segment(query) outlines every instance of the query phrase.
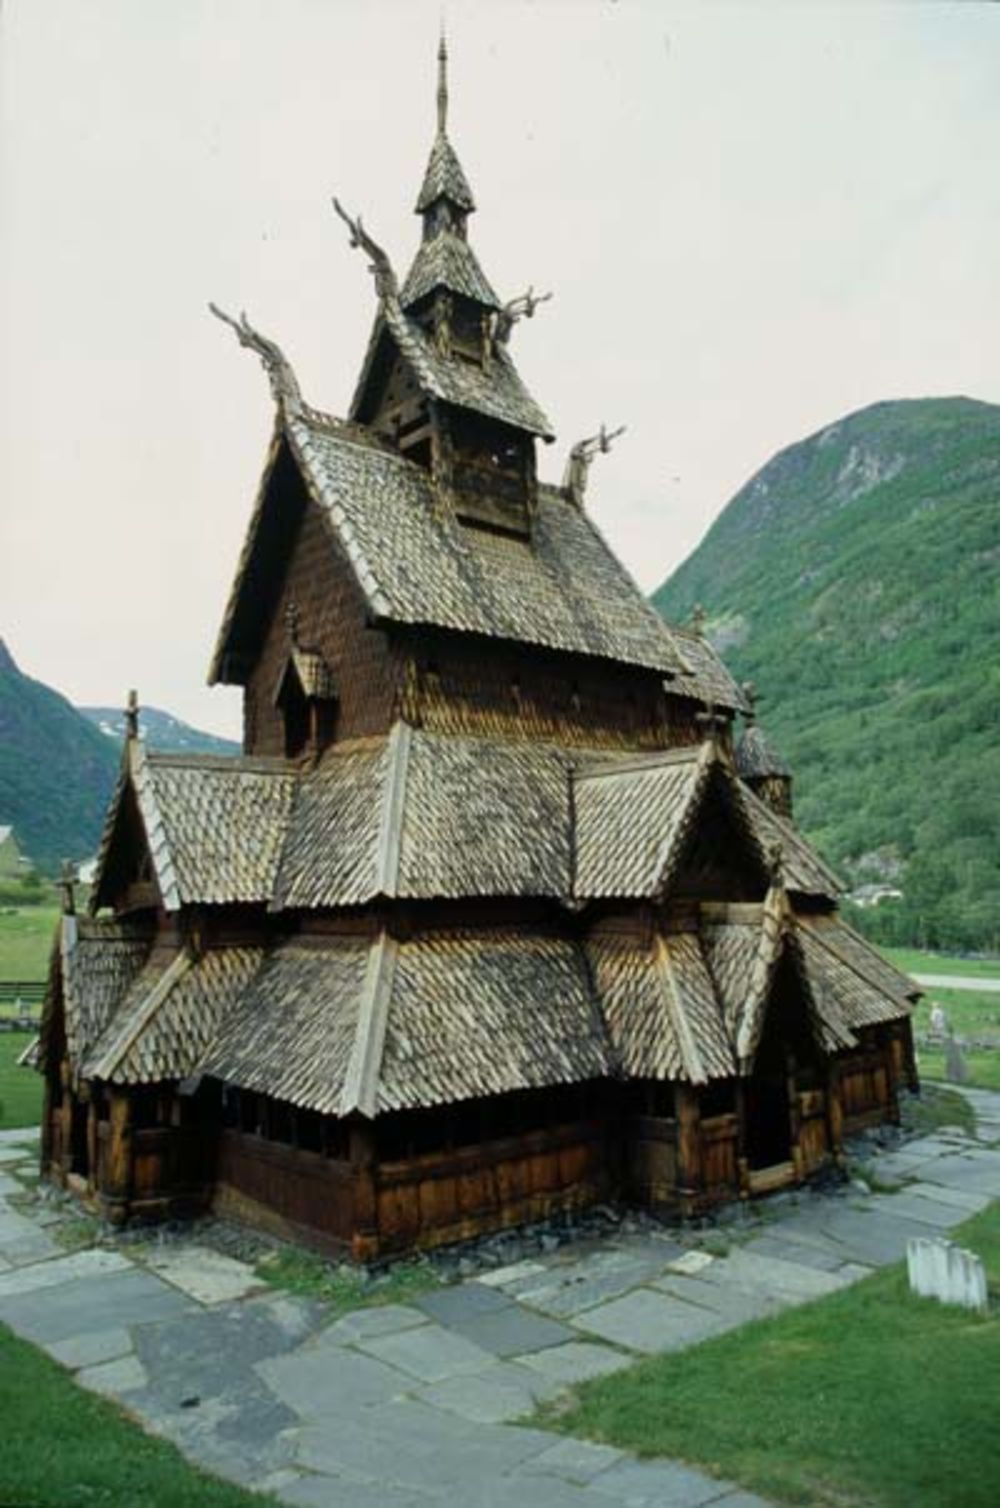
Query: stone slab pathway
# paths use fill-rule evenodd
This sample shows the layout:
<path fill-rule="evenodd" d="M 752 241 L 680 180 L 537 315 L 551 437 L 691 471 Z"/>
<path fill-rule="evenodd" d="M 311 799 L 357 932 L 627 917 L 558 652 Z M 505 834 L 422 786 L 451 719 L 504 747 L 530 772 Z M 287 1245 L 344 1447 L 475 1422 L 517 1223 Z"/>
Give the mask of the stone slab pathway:
<path fill-rule="evenodd" d="M 898 1183 L 898 1193 L 870 1193 L 858 1185 L 838 1194 L 785 1196 L 760 1205 L 719 1256 L 719 1237 L 663 1232 L 583 1242 L 426 1294 L 409 1304 L 359 1309 L 330 1323 L 323 1305 L 262 1287 L 250 1267 L 193 1242 L 167 1245 L 140 1261 L 125 1248 L 64 1253 L 51 1209 L 18 1210 L 19 1175 L 33 1173 L 35 1153 L 30 1133 L 0 1133 L 0 1321 L 49 1352 L 86 1387 L 121 1401 L 146 1427 L 174 1441 L 188 1457 L 222 1476 L 271 1492 L 284 1503 L 331 1508 L 423 1508 L 456 1501 L 470 1508 L 764 1508 L 759 1498 L 674 1461 L 641 1461 L 609 1447 L 552 1435 L 518 1422 L 569 1385 L 631 1364 L 641 1355 L 677 1349 L 840 1288 L 901 1256 L 910 1235 L 948 1231 L 1000 1195 L 1000 1095 L 963 1090 L 979 1117 L 977 1140 L 948 1129 L 871 1157 L 879 1188 Z"/>

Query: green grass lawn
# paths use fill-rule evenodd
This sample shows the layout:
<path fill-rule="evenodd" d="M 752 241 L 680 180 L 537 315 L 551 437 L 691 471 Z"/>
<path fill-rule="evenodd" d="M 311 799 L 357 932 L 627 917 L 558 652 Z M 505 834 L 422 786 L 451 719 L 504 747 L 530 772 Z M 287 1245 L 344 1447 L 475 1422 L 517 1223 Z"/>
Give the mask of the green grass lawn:
<path fill-rule="evenodd" d="M 0 1418 L 3 1432 L 0 1447 L 0 1505 L 20 1508 L 140 1508 L 260 1508 L 276 1499 L 252 1494 L 189 1467 L 174 1446 L 147 1435 L 116 1406 L 78 1387 L 59 1365 L 0 1325 Z"/>
<path fill-rule="evenodd" d="M 0 1129 L 37 1125 L 41 1117 L 43 1078 L 30 1069 L 18 1067 L 16 1059 L 31 1040 L 31 1034 L 16 1032 L 1 1032 L 0 1037 Z"/>
<path fill-rule="evenodd" d="M 52 941 L 59 912 L 55 905 L 42 905 L 0 909 L 0 979 L 34 981 L 46 979 Z"/>
<path fill-rule="evenodd" d="M 835 1508 L 994 1508 L 1000 1480 L 1000 1432 L 996 1427 L 996 1404 L 1000 1394 L 1000 1318 L 995 1309 L 984 1318 L 909 1295 L 902 1266 L 884 1271 L 840 1293 L 707 1342 L 684 1353 L 651 1358 L 624 1372 L 579 1386 L 570 1409 L 549 1414 L 556 1428 L 647 1454 L 677 1457 L 781 1502 Z M 984 1257 L 992 1290 L 1000 1284 L 1000 1204 L 963 1225 L 956 1239 Z"/>
<path fill-rule="evenodd" d="M 898 967 L 910 973 L 1000 978 L 1000 959 L 987 959 L 959 957 L 912 949 L 881 947 L 881 951 Z"/>
<path fill-rule="evenodd" d="M 373 1281 L 360 1272 L 347 1271 L 340 1265 L 334 1265 L 315 1253 L 288 1248 L 265 1256 L 256 1265 L 257 1274 L 270 1285 L 301 1296 L 318 1299 L 329 1306 L 331 1318 L 358 1308 L 391 1304 L 406 1304 L 419 1295 L 439 1286 L 441 1281 L 429 1264 L 419 1261 L 395 1263 Z"/>

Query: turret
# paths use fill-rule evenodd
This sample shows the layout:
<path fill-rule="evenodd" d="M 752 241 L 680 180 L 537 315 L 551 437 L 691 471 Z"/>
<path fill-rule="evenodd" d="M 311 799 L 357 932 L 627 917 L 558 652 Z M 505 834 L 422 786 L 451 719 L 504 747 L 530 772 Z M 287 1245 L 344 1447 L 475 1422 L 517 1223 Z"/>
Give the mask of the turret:
<path fill-rule="evenodd" d="M 792 773 L 789 766 L 756 721 L 756 688 L 749 682 L 743 687 L 748 709 L 744 715 L 744 731 L 736 750 L 735 761 L 737 772 L 742 780 L 779 815 L 788 819 L 792 819 Z"/>

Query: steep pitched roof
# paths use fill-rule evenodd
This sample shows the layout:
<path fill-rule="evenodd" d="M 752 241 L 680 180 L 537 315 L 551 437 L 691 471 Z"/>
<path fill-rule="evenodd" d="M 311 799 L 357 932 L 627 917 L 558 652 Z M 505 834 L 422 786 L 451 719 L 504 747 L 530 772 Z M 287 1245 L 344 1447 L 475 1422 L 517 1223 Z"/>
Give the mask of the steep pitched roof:
<path fill-rule="evenodd" d="M 406 310 L 436 288 L 441 287 L 494 310 L 501 309 L 500 301 L 485 275 L 475 253 L 467 240 L 452 231 L 441 230 L 434 237 L 421 241 L 399 296 L 401 307 Z"/>
<path fill-rule="evenodd" d="M 151 940 L 147 931 L 125 922 L 64 915 L 60 920 L 56 946 L 53 953 L 41 1025 L 40 1062 L 46 1063 L 57 1015 L 61 1011 L 67 1051 L 70 1061 L 76 1068 L 116 1013 L 150 953 Z"/>
<path fill-rule="evenodd" d="M 468 214 L 476 208 L 470 186 L 454 149 L 444 130 L 439 130 L 432 147 L 421 188 L 415 208 L 415 213 L 423 213 L 441 198 L 446 198 Z"/>
<path fill-rule="evenodd" d="M 574 776 L 576 839 L 574 893 L 578 898 L 623 897 L 650 897 L 662 893 L 667 887 L 699 809 L 715 761 L 711 745 L 705 744 L 677 751 L 609 759 L 591 767 L 583 766 Z"/>
<path fill-rule="evenodd" d="M 182 1079 L 191 1075 L 229 1012 L 258 971 L 265 956 L 263 946 L 213 948 L 195 959 L 180 948 L 155 949 L 146 967 L 139 973 L 111 1020 L 90 1051 L 83 1066 L 83 1075 L 118 1084 L 155 1082 L 164 1079 Z"/>
<path fill-rule="evenodd" d="M 551 424 L 520 378 L 506 345 L 497 345 L 488 369 L 458 354 L 443 356 L 419 324 L 405 313 L 397 298 L 384 300 L 377 316 L 351 406 L 350 419 L 359 420 L 374 364 L 382 353 L 384 341 L 391 340 L 411 368 L 418 386 L 428 396 L 495 420 L 547 440 L 554 438 Z M 468 260 L 463 263 L 465 277 L 474 275 Z"/>
<path fill-rule="evenodd" d="M 575 943 L 493 929 L 487 932 L 441 932 L 398 943 L 386 937 L 324 936 L 285 944 L 275 951 L 226 1020 L 198 1066 L 202 1072 L 309 1109 L 343 1116 L 357 1110 L 367 1115 L 604 1076 L 612 1067 L 589 986 L 584 957 Z M 546 1012 L 526 1010 L 527 1001 L 545 999 Z"/>
<path fill-rule="evenodd" d="M 272 897 L 297 777 L 283 762 L 252 758 L 186 754 L 172 755 L 149 752 L 138 738 L 127 741 L 123 776 L 114 795 L 97 864 L 92 900 L 93 910 L 108 902 L 108 875 L 118 817 L 129 789 L 134 796 L 145 834 L 156 884 L 165 910 L 176 911 L 185 905 L 267 901 Z"/>
<path fill-rule="evenodd" d="M 378 448 L 360 444 L 337 429 L 294 420 L 288 432 L 310 493 L 323 510 L 333 536 L 349 559 L 373 615 L 382 621 L 440 627 L 637 665 L 673 675 L 683 669 L 669 630 L 639 592 L 587 516 L 554 489 L 541 489 L 530 542 L 463 526 L 440 514 L 427 473 L 416 464 Z M 227 644 L 224 624 L 215 674 Z M 239 577 L 233 595 L 234 604 L 243 583 Z"/>
<path fill-rule="evenodd" d="M 733 1075 L 736 1071 L 732 1045 L 696 933 L 654 933 L 650 939 L 598 932 L 586 944 L 594 985 L 616 1058 L 625 1076 L 663 1080 L 682 1080 L 696 1084 Z"/>

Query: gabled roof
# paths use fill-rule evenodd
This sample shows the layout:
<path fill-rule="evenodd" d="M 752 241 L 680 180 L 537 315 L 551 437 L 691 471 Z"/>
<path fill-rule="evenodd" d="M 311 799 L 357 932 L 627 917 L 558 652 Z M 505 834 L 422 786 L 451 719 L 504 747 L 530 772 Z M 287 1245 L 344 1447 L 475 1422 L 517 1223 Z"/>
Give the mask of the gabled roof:
<path fill-rule="evenodd" d="M 626 1076 L 703 1084 L 712 1079 L 729 1077 L 736 1073 L 733 1050 L 696 933 L 655 933 L 648 940 L 629 934 L 597 933 L 586 944 L 594 985 L 617 1062 Z"/>
<path fill-rule="evenodd" d="M 697 813 L 716 759 L 710 743 L 677 751 L 609 759 L 591 767 L 583 766 L 574 777 L 576 837 L 575 894 L 580 900 L 607 897 L 649 898 L 665 892 Z"/>
<path fill-rule="evenodd" d="M 530 541 L 461 526 L 438 509 L 429 475 L 418 465 L 376 447 L 359 444 L 335 428 L 292 420 L 288 434 L 308 488 L 330 525 L 331 535 L 349 559 L 370 611 L 377 620 L 412 625 L 429 625 L 637 665 L 672 676 L 683 668 L 671 634 L 608 548 L 590 519 L 556 489 L 541 488 Z M 235 585 L 227 620 L 231 623 L 247 565 Z M 215 664 L 217 676 L 227 644 L 225 624 Z"/>
<path fill-rule="evenodd" d="M 289 673 L 294 672 L 302 692 L 308 698 L 319 700 L 333 700 L 337 695 L 334 677 L 324 658 L 319 652 L 292 645 L 275 687 L 274 698 L 276 704 L 279 700 Z"/>
<path fill-rule="evenodd" d="M 145 835 L 154 878 L 164 909 L 170 912 L 191 904 L 266 902 L 272 896 L 297 775 L 283 761 L 244 757 L 152 753 L 137 738 L 127 740 L 122 777 L 114 794 L 98 859 L 91 904 L 94 911 L 109 901 L 109 874 L 116 838 L 128 792 L 134 797 Z"/>
<path fill-rule="evenodd" d="M 506 346 L 498 343 L 487 370 L 479 362 L 457 354 L 442 356 L 421 326 L 406 314 L 397 299 L 385 299 L 376 320 L 350 410 L 350 418 L 358 421 L 376 359 L 382 355 L 384 341 L 391 340 L 410 366 L 420 390 L 432 398 L 504 423 L 508 426 L 548 440 L 554 439 L 550 422 L 522 382 Z"/>
<path fill-rule="evenodd" d="M 436 288 L 441 287 L 494 310 L 500 310 L 500 301 L 485 275 L 471 246 L 463 237 L 451 231 L 441 230 L 429 239 L 421 242 L 400 294 L 400 305 L 406 310 Z"/>
<path fill-rule="evenodd" d="M 73 916 L 61 916 L 42 1015 L 40 1038 L 40 1064 L 46 1064 L 57 1014 L 61 1010 L 67 1050 L 71 1063 L 77 1067 L 114 1015 L 149 954 L 151 943 L 148 931 L 124 922 Z"/>
<path fill-rule="evenodd" d="M 776 847 L 781 849 L 783 871 L 787 888 L 798 893 L 835 899 L 845 888 L 840 878 L 816 852 L 792 823 L 780 816 L 741 781 L 735 781 L 732 787 L 765 863 Z"/>
<path fill-rule="evenodd" d="M 83 1065 L 83 1075 L 114 1083 L 142 1083 L 165 1079 L 182 1079 L 192 1074 L 223 1020 L 257 972 L 264 958 L 264 948 L 234 946 L 209 950 L 196 959 L 180 947 L 154 949 L 106 1028 L 90 1051 Z"/>
<path fill-rule="evenodd" d="M 564 897 L 570 886 L 570 827 L 568 757 L 552 746 L 433 735 L 397 724 L 388 738 L 341 752 L 333 748 L 316 770 L 302 777 L 276 883 L 274 908 L 310 908 L 360 904 L 376 897 L 434 898 L 488 895 Z"/>

